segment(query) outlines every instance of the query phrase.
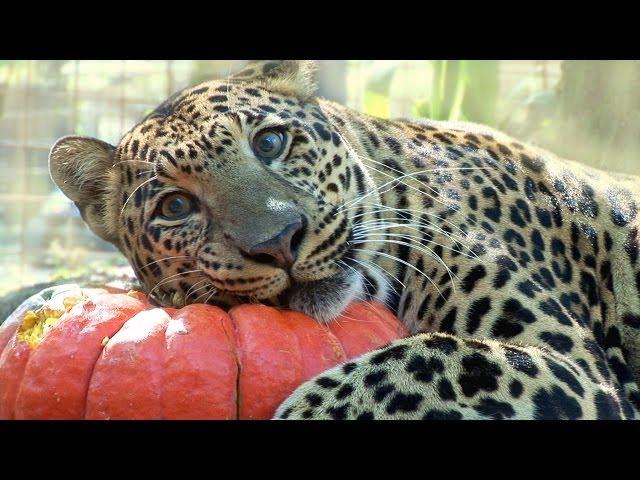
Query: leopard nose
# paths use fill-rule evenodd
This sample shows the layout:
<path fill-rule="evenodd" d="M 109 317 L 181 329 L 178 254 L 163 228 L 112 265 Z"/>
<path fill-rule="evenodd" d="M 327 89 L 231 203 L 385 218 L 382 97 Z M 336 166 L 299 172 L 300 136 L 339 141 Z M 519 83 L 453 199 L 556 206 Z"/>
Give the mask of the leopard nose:
<path fill-rule="evenodd" d="M 296 260 L 299 248 L 302 241 L 304 229 L 304 224 L 301 219 L 285 227 L 279 234 L 268 240 L 255 245 L 247 249 L 245 252 L 251 259 L 260 263 L 271 264 L 286 269 L 290 268 Z"/>

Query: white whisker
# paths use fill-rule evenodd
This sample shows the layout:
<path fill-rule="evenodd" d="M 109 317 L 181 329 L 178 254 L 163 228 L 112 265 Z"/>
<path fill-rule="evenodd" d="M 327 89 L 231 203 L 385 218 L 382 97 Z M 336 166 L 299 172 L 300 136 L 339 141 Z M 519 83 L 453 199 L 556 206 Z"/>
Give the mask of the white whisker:
<path fill-rule="evenodd" d="M 152 162 L 141 160 L 135 160 L 131 159 L 133 160 L 125 160 L 119 161 L 113 164 L 112 163 L 112 168 L 120 164 L 125 163 L 143 163 L 154 166 L 155 168 L 156 164 L 153 162 Z"/>
<path fill-rule="evenodd" d="M 141 270 L 153 264 L 166 261 L 177 259 L 190 259 L 194 260 L 197 258 L 194 256 L 169 256 L 171 257 L 167 257 L 156 260 L 148 263 L 139 268 L 141 269 Z"/>
<path fill-rule="evenodd" d="M 198 299 L 206 295 L 210 294 L 211 291 L 214 290 L 218 291 L 217 290 L 212 284 L 209 284 L 205 286 L 208 287 L 205 292 L 200 295 L 193 300 L 193 303 L 198 303 Z"/>
<path fill-rule="evenodd" d="M 404 239 L 410 241 L 418 240 L 422 240 L 422 238 L 414 235 L 403 234 L 383 233 L 367 233 L 367 235 L 362 237 L 362 239 L 356 239 L 351 242 L 355 244 L 362 243 L 360 244 L 367 243 L 369 237 L 388 237 Z M 468 258 L 474 259 L 478 258 L 477 255 L 469 255 L 461 251 L 449 246 L 443 245 L 437 242 L 431 241 L 436 245 L 441 247 L 444 249 L 452 251 L 461 255 Z M 429 247 L 421 242 L 417 242 L 424 247 Z"/>
<path fill-rule="evenodd" d="M 358 207 L 350 207 L 346 210 L 368 206 L 379 208 L 379 212 L 382 213 L 382 211 L 407 212 L 413 213 L 421 215 L 426 215 L 430 217 L 434 217 L 444 223 L 459 231 L 466 237 L 468 234 L 458 226 L 454 223 L 436 214 L 429 212 L 418 210 L 417 209 L 403 208 L 402 209 L 394 207 L 387 206 L 380 204 L 365 204 Z M 366 214 L 369 212 L 364 212 L 366 213 L 354 215 L 353 219 Z"/>
<path fill-rule="evenodd" d="M 453 277 L 459 280 L 459 278 L 453 273 L 440 256 L 437 255 L 433 250 L 428 247 L 421 248 L 414 245 L 410 243 L 393 240 L 366 240 L 368 241 L 354 242 L 352 243 L 356 244 L 379 243 L 389 243 L 402 245 L 410 247 L 422 252 L 433 258 L 439 262 L 446 270 L 451 278 L 453 291 L 455 291 L 455 282 L 453 281 Z"/>
<path fill-rule="evenodd" d="M 209 286 L 209 284 L 206 284 L 202 287 L 198 288 L 194 290 L 194 287 L 203 283 L 204 282 L 208 282 L 208 278 L 205 278 L 197 282 L 191 286 L 188 290 L 185 295 L 185 300 L 189 298 L 190 295 L 200 290 Z"/>
<path fill-rule="evenodd" d="M 364 268 L 372 268 L 381 273 L 381 277 L 389 287 L 392 290 L 399 296 L 399 293 L 390 281 L 385 278 L 385 274 L 391 277 L 400 284 L 403 288 L 407 288 L 406 287 L 403 282 L 402 282 L 396 277 L 385 269 L 380 266 L 368 261 L 363 259 L 359 260 L 354 258 L 350 258 L 350 260 L 356 262 Z"/>
<path fill-rule="evenodd" d="M 120 215 L 121 216 L 123 214 L 127 204 L 136 192 L 139 189 L 148 183 L 152 181 L 157 179 L 157 176 L 154 175 L 154 176 L 140 184 L 138 187 L 136 187 L 126 200 L 121 210 Z"/>
<path fill-rule="evenodd" d="M 376 255 L 381 255 L 403 264 L 414 270 L 429 280 L 437 291 L 442 296 L 439 288 L 429 276 L 425 273 L 414 266 L 403 260 L 397 257 L 382 252 L 365 249 L 354 248 L 353 251 L 360 251 Z"/>
<path fill-rule="evenodd" d="M 178 279 L 179 277 L 194 273 L 197 273 L 204 272 L 200 269 L 195 269 L 197 270 L 192 270 L 175 274 L 161 280 L 149 291 L 148 296 L 152 295 L 155 290 L 161 286 L 164 285 L 173 279 Z"/>
<path fill-rule="evenodd" d="M 211 293 L 209 295 L 203 303 L 206 304 L 208 303 L 211 298 L 212 297 L 217 293 L 217 289 L 216 288 L 212 288 Z"/>

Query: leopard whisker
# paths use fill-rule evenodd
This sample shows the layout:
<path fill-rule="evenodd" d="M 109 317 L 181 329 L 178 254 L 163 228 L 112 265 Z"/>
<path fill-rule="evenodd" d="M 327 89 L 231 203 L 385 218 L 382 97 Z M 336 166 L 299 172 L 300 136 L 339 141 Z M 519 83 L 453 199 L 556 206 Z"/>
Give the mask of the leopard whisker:
<path fill-rule="evenodd" d="M 371 269 L 380 272 L 382 279 L 393 292 L 399 295 L 399 293 L 394 286 L 385 276 L 386 275 L 390 276 L 400 284 L 403 288 L 407 287 L 396 277 L 383 268 L 369 261 L 369 265 L 368 265 L 359 260 L 349 256 L 349 260 L 354 262 L 360 265 L 364 270 Z"/>
<path fill-rule="evenodd" d="M 448 206 L 443 201 L 426 193 L 407 183 L 402 181 L 403 178 L 418 174 L 418 172 L 406 174 L 399 177 L 394 177 L 391 175 L 384 172 L 378 172 L 392 179 L 384 183 L 373 188 L 368 192 L 352 200 L 344 202 L 340 208 L 341 210 L 347 207 L 353 206 L 358 204 L 370 196 L 376 194 L 383 194 L 394 188 L 394 183 L 402 184 L 411 189 L 416 190 L 422 195 L 427 195 L 435 201 L 445 206 Z M 372 167 L 365 167 L 377 171 L 379 171 Z M 387 188 L 387 190 L 383 189 Z"/>
<path fill-rule="evenodd" d="M 451 279 L 453 291 L 455 292 L 455 283 L 453 280 L 453 276 L 458 280 L 460 280 L 455 273 L 452 272 L 441 257 L 434 252 L 431 248 L 423 246 L 423 249 L 411 243 L 388 239 L 384 240 L 369 240 L 369 239 L 365 241 L 357 241 L 352 243 L 356 244 L 383 243 L 396 244 L 406 246 L 414 249 L 424 253 L 430 256 L 435 259 L 438 263 L 442 264 L 448 273 Z"/>
<path fill-rule="evenodd" d="M 434 287 L 440 296 L 444 297 L 438 287 L 432 279 L 425 273 L 421 270 L 405 261 L 395 256 L 382 252 L 365 249 L 353 248 L 354 251 L 360 251 L 376 255 L 381 255 L 403 264 L 414 270 L 429 280 L 429 281 Z"/>
<path fill-rule="evenodd" d="M 345 266 L 352 270 L 357 275 L 361 277 L 363 281 L 363 285 L 366 291 L 366 295 L 370 295 L 369 289 L 366 287 L 367 282 L 370 286 L 374 287 L 371 283 L 362 272 L 359 271 L 352 266 L 339 259 L 339 260 L 334 261 L 337 263 Z"/>
<path fill-rule="evenodd" d="M 356 233 L 366 232 L 372 230 L 378 230 L 386 228 L 400 228 L 405 227 L 423 234 L 428 231 L 436 232 L 451 240 L 461 243 L 469 240 L 468 235 L 462 236 L 447 231 L 432 222 L 424 221 L 420 219 L 413 219 L 410 221 L 403 217 L 394 217 L 383 219 L 374 219 L 362 222 L 352 227 L 352 230 Z"/>
<path fill-rule="evenodd" d="M 379 208 L 378 212 L 382 213 L 382 211 L 392 211 L 401 213 L 406 212 L 415 213 L 421 215 L 426 215 L 432 217 L 434 217 L 444 223 L 459 231 L 466 237 L 468 234 L 458 226 L 454 223 L 449 220 L 431 212 L 428 212 L 420 210 L 407 208 L 399 208 L 387 206 L 380 204 L 366 204 L 358 207 L 352 207 L 348 208 L 349 210 L 355 208 L 363 207 L 367 206 Z M 353 219 L 367 214 L 370 212 L 363 212 L 365 213 L 353 215 Z"/>
<path fill-rule="evenodd" d="M 429 229 L 430 228 L 419 224 L 393 223 L 385 223 L 381 222 L 377 224 L 368 225 L 357 229 L 353 229 L 354 234 L 353 237 L 354 240 L 360 240 L 364 238 L 371 232 L 382 230 L 389 230 L 395 228 L 402 228 L 412 230 L 422 234 L 424 234 L 424 228 Z M 463 243 L 460 239 L 456 240 L 452 235 L 446 232 L 435 229 L 430 229 L 436 231 L 459 244 L 471 253 L 472 256 L 453 247 L 442 244 L 431 239 L 431 242 L 444 248 L 457 252 L 470 258 L 478 258 L 477 254 L 467 245 Z M 396 236 L 401 234 L 392 234 Z"/>
<path fill-rule="evenodd" d="M 151 165 L 155 167 L 156 165 L 156 163 L 143 160 L 138 160 L 133 159 L 129 160 L 125 160 L 119 161 L 113 164 L 112 163 L 112 168 L 113 168 L 118 165 L 124 163 L 143 163 Z"/>
<path fill-rule="evenodd" d="M 395 188 L 395 182 L 405 185 L 409 189 L 416 191 L 421 195 L 425 195 L 441 205 L 448 206 L 445 202 L 437 198 L 438 195 L 434 196 L 422 191 L 418 188 L 401 180 L 404 178 L 411 177 L 424 173 L 426 171 L 421 171 L 408 174 L 404 174 L 398 177 L 392 175 L 370 166 L 366 166 L 364 167 L 373 170 L 387 177 L 391 178 L 391 180 L 376 188 L 381 195 Z M 429 186 L 428 187 L 431 191 L 437 193 L 433 187 Z M 425 183 L 413 178 L 411 178 L 423 184 Z M 386 186 L 390 186 L 386 190 L 382 191 Z"/>
<path fill-rule="evenodd" d="M 397 282 L 404 288 L 406 288 L 406 285 L 394 275 L 384 268 L 383 267 L 365 259 L 357 259 L 349 256 L 349 260 L 353 261 L 361 265 L 365 268 L 367 267 L 376 269 L 382 273 L 384 279 L 384 275 L 388 275 Z M 388 280 L 386 280 L 391 288 L 397 293 L 398 293 L 392 285 Z"/>
<path fill-rule="evenodd" d="M 170 281 L 174 281 L 178 279 L 183 276 L 195 273 L 201 273 L 204 271 L 200 269 L 195 269 L 197 270 L 192 270 L 175 274 L 165 278 L 161 280 L 149 291 L 148 295 L 152 295 L 155 290 L 161 286 L 164 285 Z"/>
<path fill-rule="evenodd" d="M 359 155 L 342 133 L 337 125 L 333 125 L 336 130 L 338 135 L 344 143 L 346 149 L 358 159 L 364 158 L 370 160 L 375 163 L 380 163 L 368 157 Z M 403 177 L 394 177 L 387 173 L 366 165 L 362 160 L 361 162 L 365 169 L 371 169 L 383 175 L 394 178 L 395 181 Z M 422 195 L 426 195 L 433 199 L 434 201 L 445 204 L 436 198 L 425 192 L 416 189 Z M 433 187 L 426 185 L 423 181 L 417 180 L 433 192 L 437 194 Z M 371 190 L 373 191 L 364 196 L 380 191 L 380 186 Z M 409 185 L 405 182 L 400 182 L 409 188 L 415 189 L 416 188 Z M 393 169 L 382 163 L 385 167 Z"/>
<path fill-rule="evenodd" d="M 418 231 L 424 234 L 424 230 L 428 230 L 437 232 L 452 240 L 456 240 L 461 243 L 468 239 L 446 231 L 437 225 L 430 222 L 425 222 L 420 219 L 406 223 L 407 219 L 400 217 L 393 217 L 395 218 L 377 219 L 361 222 L 352 228 L 354 232 L 362 232 L 370 230 L 391 227 L 407 227 Z"/>
<path fill-rule="evenodd" d="M 212 289 L 216 290 L 212 283 L 205 285 L 207 288 L 204 293 L 201 294 L 193 300 L 193 303 L 198 303 L 198 299 L 210 293 Z"/>
<path fill-rule="evenodd" d="M 211 293 L 209 295 L 203 303 L 206 304 L 208 304 L 209 300 L 219 291 L 215 287 L 211 289 Z"/>
<path fill-rule="evenodd" d="M 404 185 L 408 188 L 417 192 L 421 195 L 425 195 L 437 202 L 445 206 L 449 206 L 446 203 L 427 193 L 401 180 L 407 178 L 415 180 L 437 194 L 438 193 L 434 188 L 414 177 L 426 173 L 442 171 L 469 170 L 477 170 L 487 168 L 485 167 L 441 167 L 430 169 L 424 169 L 416 172 L 406 173 L 370 159 L 371 160 L 399 173 L 404 173 L 400 176 L 396 177 L 392 175 L 370 166 L 364 165 L 364 166 L 392 179 L 389 181 L 377 187 L 373 190 L 365 195 L 344 204 L 347 205 L 353 203 L 354 205 L 364 198 L 377 191 L 383 194 L 394 188 L 393 183 L 397 182 Z M 388 185 L 390 185 L 388 189 L 383 192 L 380 191 Z"/>
<path fill-rule="evenodd" d="M 187 291 L 185 295 L 185 300 L 187 300 L 191 294 L 195 293 L 195 292 L 207 287 L 208 285 L 209 284 L 204 285 L 204 286 L 194 290 L 194 287 L 203 283 L 204 282 L 208 282 L 208 278 L 204 278 L 198 282 L 194 283 Z"/>
<path fill-rule="evenodd" d="M 122 216 L 127 205 L 130 200 L 136 192 L 138 190 L 145 185 L 150 182 L 157 179 L 157 175 L 154 175 L 154 176 L 141 183 L 138 187 L 136 187 L 126 200 L 121 210 L 120 215 L 121 216 Z"/>
<path fill-rule="evenodd" d="M 188 259 L 195 260 L 197 257 L 189 255 L 187 256 L 172 256 L 159 259 L 148 263 L 139 268 L 143 269 L 153 264 L 165 261 L 173 260 L 178 259 Z"/>
<path fill-rule="evenodd" d="M 416 175 L 424 173 L 452 171 L 463 171 L 486 170 L 487 167 L 433 167 L 435 168 L 425 169 L 416 172 Z M 383 162 L 378 161 L 370 157 L 361 155 L 360 158 L 373 162 L 400 174 L 404 175 L 406 173 L 401 170 L 399 170 L 388 165 Z M 437 196 L 438 195 L 438 191 L 425 182 L 417 178 L 411 178 L 430 190 Z M 374 170 L 381 174 L 393 178 L 393 176 L 389 174 L 376 169 Z M 365 167 L 374 169 L 373 167 L 365 165 Z M 430 196 L 431 198 L 435 200 L 435 198 Z M 402 182 L 408 186 L 406 183 Z"/>
<path fill-rule="evenodd" d="M 340 320 L 339 322 L 338 318 L 341 318 L 353 321 L 358 321 L 358 320 L 350 316 L 345 315 L 344 310 L 337 319 L 336 317 L 333 321 L 338 325 L 340 325 Z M 359 294 L 356 294 L 353 296 L 355 300 L 362 302 L 367 302 L 367 299 L 363 297 L 363 296 Z M 346 273 L 346 272 L 342 266 L 335 261 L 334 262 L 342 271 Z M 356 271 L 356 273 L 359 273 L 363 278 L 364 280 L 364 276 L 361 273 Z M 366 287 L 363 283 L 363 285 L 366 290 Z M 367 292 L 368 294 L 368 290 L 367 288 Z"/>
<path fill-rule="evenodd" d="M 382 162 L 375 160 L 370 157 L 366 156 L 359 156 L 366 160 L 382 166 L 402 175 L 406 173 L 401 170 L 396 169 Z M 415 180 L 430 190 L 437 195 L 438 193 L 433 187 L 429 185 L 425 182 L 416 178 Z M 392 175 L 381 171 L 376 169 L 375 171 L 382 174 L 386 176 L 393 177 Z M 370 166 L 369 166 L 365 167 L 374 169 Z"/>
<path fill-rule="evenodd" d="M 422 238 L 414 235 L 403 234 L 383 233 L 368 233 L 367 235 L 360 238 L 355 239 L 352 241 L 354 244 L 359 243 L 367 243 L 369 237 L 389 237 L 396 238 L 405 239 L 409 241 L 417 241 L 422 240 Z M 440 244 L 440 243 L 431 241 L 436 245 L 459 254 L 467 258 L 473 259 L 477 259 L 479 257 L 476 255 L 469 255 L 461 251 L 449 246 Z M 423 243 L 419 242 L 420 245 L 427 246 Z"/>

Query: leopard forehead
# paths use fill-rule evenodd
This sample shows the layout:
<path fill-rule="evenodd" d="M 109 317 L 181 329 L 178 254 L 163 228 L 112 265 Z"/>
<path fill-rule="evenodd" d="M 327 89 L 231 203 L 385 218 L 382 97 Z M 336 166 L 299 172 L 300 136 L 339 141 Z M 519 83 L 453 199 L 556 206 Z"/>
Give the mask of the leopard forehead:
<path fill-rule="evenodd" d="M 291 109 L 296 108 L 300 115 L 305 118 L 304 103 L 299 100 L 286 97 L 277 93 L 271 93 L 257 85 L 243 85 L 210 81 L 178 92 L 165 101 L 150 113 L 121 140 L 118 150 L 121 154 L 146 157 L 141 149 L 145 146 L 149 148 L 170 147 L 176 149 L 196 141 L 209 148 L 209 139 L 220 135 L 227 136 L 238 132 L 228 130 L 242 121 L 242 126 L 253 126 L 269 117 L 272 122 L 279 119 L 289 119 L 292 115 Z M 295 126 L 301 126 L 299 121 Z"/>

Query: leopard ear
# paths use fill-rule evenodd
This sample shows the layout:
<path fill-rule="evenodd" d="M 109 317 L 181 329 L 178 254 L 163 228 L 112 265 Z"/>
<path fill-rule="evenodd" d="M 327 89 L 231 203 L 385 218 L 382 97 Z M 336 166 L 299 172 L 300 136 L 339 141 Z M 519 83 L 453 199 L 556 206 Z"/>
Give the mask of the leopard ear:
<path fill-rule="evenodd" d="M 316 84 L 314 78 L 317 65 L 315 61 L 307 60 L 280 60 L 278 61 L 251 61 L 241 70 L 231 78 L 241 81 L 254 81 L 260 84 L 270 91 L 278 92 L 287 95 L 292 95 L 304 100 L 312 96 L 316 90 Z"/>
<path fill-rule="evenodd" d="M 58 140 L 51 149 L 49 155 L 49 170 L 52 179 L 65 195 L 74 202 L 79 209 L 82 217 L 94 233 L 104 239 L 117 245 L 117 238 L 110 227 L 111 223 L 109 216 L 112 210 L 108 207 L 114 203 L 110 201 L 109 188 L 109 173 L 113 163 L 115 149 L 112 145 L 90 137 L 72 136 L 67 136 Z"/>

